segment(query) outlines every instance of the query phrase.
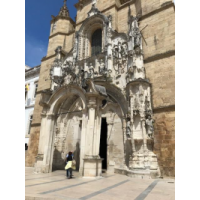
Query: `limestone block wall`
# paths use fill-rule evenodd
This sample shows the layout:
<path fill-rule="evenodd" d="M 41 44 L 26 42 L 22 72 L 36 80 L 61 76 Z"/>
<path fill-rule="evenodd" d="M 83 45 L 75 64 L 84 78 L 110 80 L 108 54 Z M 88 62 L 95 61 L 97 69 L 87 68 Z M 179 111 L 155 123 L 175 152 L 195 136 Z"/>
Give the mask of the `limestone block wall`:
<path fill-rule="evenodd" d="M 41 126 L 32 126 L 31 129 L 29 141 L 29 147 L 26 157 L 25 163 L 27 167 L 33 167 L 35 162 L 35 157 L 37 156 L 39 143 L 40 127 Z"/>
<path fill-rule="evenodd" d="M 175 114 L 174 109 L 165 109 L 160 112 L 154 112 L 155 122 L 155 130 L 154 147 L 154 151 L 155 153 L 158 157 L 158 162 L 162 176 L 167 176 L 174 177 L 175 175 Z"/>
<path fill-rule="evenodd" d="M 143 41 L 144 60 L 146 60 L 150 57 L 151 57 L 155 56 L 159 54 L 163 54 L 175 50 L 175 21 L 174 8 L 171 6 L 155 14 L 141 20 L 140 25 L 141 29 L 147 25 L 149 26 L 142 31 L 144 32 L 142 32 L 147 44 Z"/>
<path fill-rule="evenodd" d="M 154 147 L 154 151 L 158 157 L 158 161 L 162 176 L 170 176 L 175 177 L 175 69 L 174 64 L 175 60 L 175 56 L 168 57 L 153 61 L 145 64 L 147 78 L 149 79 L 152 84 L 152 96 L 154 112 L 155 124 L 155 132 Z"/>
<path fill-rule="evenodd" d="M 74 31 L 74 27 L 71 22 L 72 21 L 64 19 L 61 19 L 57 20 L 54 24 L 52 21 L 51 27 L 51 31 L 50 36 L 56 33 L 60 32 L 65 33 L 69 33 L 73 31 Z M 55 26 L 55 28 L 53 31 L 53 26 Z"/>
<path fill-rule="evenodd" d="M 123 9 L 120 8 L 117 13 L 118 14 L 118 18 L 117 31 L 121 33 L 121 32 L 126 33 L 128 33 L 129 29 L 128 24 L 128 17 L 129 7 L 127 6 L 125 7 L 121 8 Z M 135 16 L 136 14 L 135 4 L 131 4 L 130 7 L 131 11 L 131 15 Z"/>
<path fill-rule="evenodd" d="M 175 56 L 171 56 L 169 57 L 153 61 L 145 64 L 146 74 L 147 77 L 152 85 L 152 91 L 153 107 L 155 108 L 173 105 L 175 105 L 175 67 L 174 69 Z"/>
<path fill-rule="evenodd" d="M 74 40 L 74 33 L 73 33 L 69 35 L 59 34 L 55 36 L 50 38 L 49 40 L 49 44 L 48 49 L 47 56 L 53 55 L 55 54 L 55 50 L 58 46 L 62 46 L 64 51 L 68 52 L 72 49 Z"/>
<path fill-rule="evenodd" d="M 143 15 L 145 15 L 149 13 L 154 11 L 160 7 L 173 2 L 172 0 L 136 0 L 135 2 L 137 13 L 139 13 Z"/>
<path fill-rule="evenodd" d="M 55 56 L 53 56 L 53 57 L 43 61 L 41 64 L 41 68 L 39 81 L 38 88 L 38 92 L 43 90 L 48 89 L 51 87 L 50 73 L 50 69 L 55 58 Z"/>

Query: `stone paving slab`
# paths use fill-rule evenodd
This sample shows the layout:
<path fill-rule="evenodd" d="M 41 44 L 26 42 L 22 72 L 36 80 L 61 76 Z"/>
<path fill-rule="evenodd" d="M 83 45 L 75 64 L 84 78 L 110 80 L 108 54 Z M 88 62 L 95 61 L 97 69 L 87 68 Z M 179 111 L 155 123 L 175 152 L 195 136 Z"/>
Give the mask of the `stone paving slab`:
<path fill-rule="evenodd" d="M 107 174 L 103 174 L 103 177 L 99 178 L 81 178 L 77 172 L 73 172 L 74 178 L 72 179 L 66 179 L 65 171 L 57 171 L 47 174 L 33 174 L 33 168 L 26 168 L 25 173 L 25 200 L 91 200 L 145 200 L 175 200 L 175 180 L 173 179 L 162 180 L 148 179 L 143 179 L 131 178 L 123 175 L 115 174 L 111 175 Z"/>

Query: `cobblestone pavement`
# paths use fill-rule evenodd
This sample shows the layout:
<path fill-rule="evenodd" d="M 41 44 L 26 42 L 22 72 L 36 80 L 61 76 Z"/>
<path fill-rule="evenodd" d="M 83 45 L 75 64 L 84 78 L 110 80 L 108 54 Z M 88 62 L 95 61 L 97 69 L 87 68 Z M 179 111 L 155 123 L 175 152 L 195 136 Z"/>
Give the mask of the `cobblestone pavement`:
<path fill-rule="evenodd" d="M 130 178 L 126 176 L 116 174 L 112 175 L 103 174 L 103 178 L 83 178 L 79 176 L 77 172 L 73 172 L 73 179 L 66 179 L 65 171 L 57 171 L 47 174 L 33 174 L 33 168 L 25 168 L 25 200 L 91 200 L 175 200 L 175 179 L 161 179 L 157 180 L 153 179 L 142 179 Z"/>

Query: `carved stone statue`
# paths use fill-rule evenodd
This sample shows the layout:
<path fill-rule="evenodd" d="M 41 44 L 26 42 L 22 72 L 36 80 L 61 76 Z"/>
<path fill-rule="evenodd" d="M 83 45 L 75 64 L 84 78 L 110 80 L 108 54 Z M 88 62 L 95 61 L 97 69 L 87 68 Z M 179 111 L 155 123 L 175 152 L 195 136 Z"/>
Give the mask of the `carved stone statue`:
<path fill-rule="evenodd" d="M 128 54 L 127 49 L 127 45 L 125 41 L 122 45 L 122 57 L 126 57 Z"/>
<path fill-rule="evenodd" d="M 118 45 L 114 45 L 113 52 L 113 57 L 116 59 L 120 58 L 119 57 Z"/>
<path fill-rule="evenodd" d="M 145 71 L 144 67 L 143 54 L 142 56 L 140 46 L 136 46 L 134 50 L 135 53 L 133 58 L 134 72 L 134 78 L 136 79 L 140 78 L 145 79 Z"/>
<path fill-rule="evenodd" d="M 112 15 L 109 15 L 108 17 L 109 25 L 108 27 L 110 28 L 108 29 L 112 29 Z"/>
<path fill-rule="evenodd" d="M 105 73 L 105 62 L 104 64 L 103 59 L 101 59 L 99 63 L 100 63 L 99 70 L 99 74 L 104 75 Z"/>
<path fill-rule="evenodd" d="M 72 79 L 72 78 L 71 74 L 67 74 L 64 78 L 64 85 L 69 85 L 71 83 Z"/>
<path fill-rule="evenodd" d="M 128 77 L 127 75 L 128 79 L 127 82 L 133 81 L 134 79 L 134 69 L 131 65 L 131 67 L 129 67 L 128 72 Z"/>
<path fill-rule="evenodd" d="M 94 76 L 94 68 L 91 62 L 89 68 L 90 78 L 92 78 L 93 80 Z"/>
<path fill-rule="evenodd" d="M 118 43 L 118 58 L 121 59 L 122 57 L 122 45 L 120 41 Z"/>
<path fill-rule="evenodd" d="M 146 123 L 147 133 L 150 138 L 152 138 L 154 131 L 153 123 L 155 122 L 151 117 L 151 115 L 148 115 L 148 119 L 146 119 Z"/>

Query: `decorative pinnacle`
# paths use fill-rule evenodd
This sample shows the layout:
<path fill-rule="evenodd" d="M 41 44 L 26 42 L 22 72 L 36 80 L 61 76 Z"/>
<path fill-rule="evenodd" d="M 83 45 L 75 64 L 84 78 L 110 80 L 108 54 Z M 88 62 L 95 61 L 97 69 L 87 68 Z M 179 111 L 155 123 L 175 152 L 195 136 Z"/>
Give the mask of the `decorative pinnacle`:
<path fill-rule="evenodd" d="M 67 0 L 64 0 L 64 4 L 62 8 L 60 9 L 59 16 L 65 17 L 69 17 L 69 12 L 67 6 L 66 2 L 67 4 Z"/>

